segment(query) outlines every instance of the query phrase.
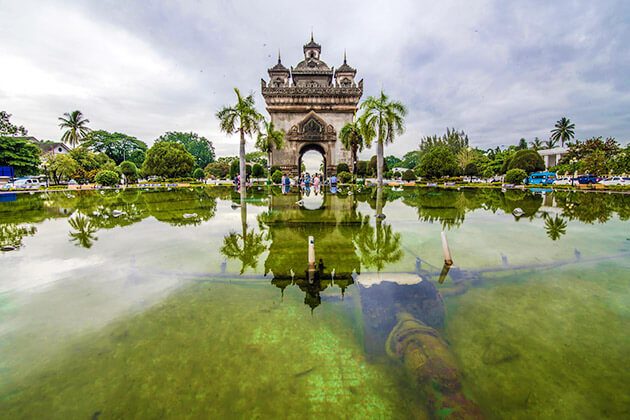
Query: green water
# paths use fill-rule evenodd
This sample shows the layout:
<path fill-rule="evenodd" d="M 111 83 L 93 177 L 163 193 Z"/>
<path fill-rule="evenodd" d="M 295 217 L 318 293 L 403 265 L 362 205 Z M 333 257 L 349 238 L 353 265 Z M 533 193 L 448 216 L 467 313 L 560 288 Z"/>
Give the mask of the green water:
<path fill-rule="evenodd" d="M 567 192 L 541 194 L 524 191 L 409 189 L 404 191 L 374 190 L 303 196 L 253 188 L 244 201 L 231 189 L 193 188 L 168 191 L 119 191 L 0 195 L 0 257 L 0 418 L 554 418 L 627 418 L 630 414 L 630 375 L 627 368 L 630 342 L 630 195 Z M 446 232 L 456 265 L 442 279 L 441 230 Z M 309 271 L 307 237 L 316 239 L 316 265 Z M 515 207 L 524 210 L 521 218 L 511 215 Z M 385 220 L 374 218 L 382 210 Z"/>

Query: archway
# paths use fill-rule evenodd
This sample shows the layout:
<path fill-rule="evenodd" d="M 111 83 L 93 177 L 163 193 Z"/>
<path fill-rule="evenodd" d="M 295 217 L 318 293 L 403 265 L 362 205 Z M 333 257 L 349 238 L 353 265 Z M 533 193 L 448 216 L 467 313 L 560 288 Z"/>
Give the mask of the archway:
<path fill-rule="evenodd" d="M 325 150 L 320 144 L 307 144 L 300 149 L 298 161 L 298 177 L 303 176 L 303 169 L 311 175 L 318 173 L 323 175 L 322 180 L 326 179 L 326 174 L 327 158 Z"/>

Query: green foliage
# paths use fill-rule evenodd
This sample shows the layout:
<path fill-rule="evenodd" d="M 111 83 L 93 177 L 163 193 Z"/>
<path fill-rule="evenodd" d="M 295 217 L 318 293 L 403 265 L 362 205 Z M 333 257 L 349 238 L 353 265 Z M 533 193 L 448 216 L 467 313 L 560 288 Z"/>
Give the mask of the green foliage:
<path fill-rule="evenodd" d="M 275 173 L 277 171 L 281 171 L 281 167 L 277 165 L 273 165 L 272 167 L 271 165 L 270 172 L 271 174 Z"/>
<path fill-rule="evenodd" d="M 215 178 L 222 179 L 226 178 L 228 176 L 230 169 L 229 164 L 225 162 L 214 162 L 207 165 L 204 170 L 207 175 Z"/>
<path fill-rule="evenodd" d="M 418 172 L 421 176 L 431 178 L 438 178 L 444 176 L 451 176 L 456 174 L 458 170 L 458 166 L 456 158 L 451 149 L 445 145 L 439 145 L 431 148 L 427 153 L 423 154 L 422 158 L 418 167 Z"/>
<path fill-rule="evenodd" d="M 73 157 L 69 154 L 56 154 L 48 156 L 45 162 L 45 168 L 49 177 L 55 184 L 59 184 L 62 180 L 70 180 L 74 174 L 78 172 L 80 168 L 79 165 Z"/>
<path fill-rule="evenodd" d="M 615 139 L 610 137 L 605 140 L 600 136 L 598 137 L 593 137 L 585 141 L 577 141 L 574 143 L 569 143 L 567 152 L 563 157 L 561 163 L 568 163 L 572 160 L 580 160 L 584 159 L 596 151 L 602 151 L 607 160 L 616 155 L 620 150 L 619 144 Z"/>
<path fill-rule="evenodd" d="M 105 186 L 117 186 L 120 180 L 118 173 L 114 171 L 108 170 L 101 170 L 95 175 L 94 180 L 96 183 Z"/>
<path fill-rule="evenodd" d="M 414 181 L 417 179 L 416 175 L 414 171 L 410 169 L 407 169 L 402 175 L 402 180 L 407 181 Z"/>
<path fill-rule="evenodd" d="M 22 126 L 17 126 L 11 123 L 10 119 L 12 115 L 7 113 L 6 111 L 0 111 L 0 136 L 14 136 L 16 135 L 25 136 L 29 133 L 26 128 Z"/>
<path fill-rule="evenodd" d="M 239 173 L 240 172 L 240 168 L 239 166 L 240 164 L 238 160 L 235 160 L 231 163 L 229 171 L 230 179 L 234 179 Z M 247 176 L 251 175 L 252 170 L 252 166 L 248 164 L 246 164 L 246 174 Z"/>
<path fill-rule="evenodd" d="M 57 119 L 61 121 L 59 127 L 66 130 L 62 136 L 61 141 L 72 147 L 76 147 L 83 140 L 90 130 L 87 126 L 89 120 L 84 118 L 83 114 L 78 109 L 69 113 L 64 113 L 64 116 Z"/>
<path fill-rule="evenodd" d="M 517 185 L 522 184 L 525 178 L 527 178 L 527 173 L 522 169 L 517 168 L 515 169 L 511 169 L 506 173 L 505 178 L 505 182 L 509 184 L 513 184 Z"/>
<path fill-rule="evenodd" d="M 279 170 L 277 170 L 272 174 L 271 179 L 274 184 L 280 184 L 280 183 L 282 180 L 283 173 Z"/>
<path fill-rule="evenodd" d="M 350 172 L 349 166 L 345 163 L 340 163 L 339 165 L 338 163 L 336 170 L 337 168 L 337 173 L 344 172 Z"/>
<path fill-rule="evenodd" d="M 119 168 L 120 172 L 125 176 L 127 183 L 133 183 L 137 181 L 139 171 L 137 167 L 134 162 L 128 161 L 124 161 L 120 163 Z"/>
<path fill-rule="evenodd" d="M 339 134 L 339 138 L 343 146 L 352 153 L 353 171 L 357 171 L 356 163 L 358 160 L 358 152 L 362 151 L 366 143 L 363 136 L 363 132 L 366 128 L 362 125 L 364 121 L 360 119 L 356 121 L 348 123 L 343 126 Z M 371 142 L 371 139 L 367 140 Z"/>
<path fill-rule="evenodd" d="M 607 162 L 605 154 L 602 150 L 596 150 L 583 159 L 582 164 L 582 169 L 586 172 L 590 174 L 599 175 L 603 175 L 607 173 L 607 168 L 606 164 Z"/>
<path fill-rule="evenodd" d="M 441 136 L 435 135 L 422 137 L 419 147 L 421 153 L 424 154 L 428 153 L 433 148 L 443 146 L 448 148 L 455 156 L 463 149 L 469 148 L 469 140 L 464 131 L 457 131 L 453 128 L 451 129 L 447 128 L 446 133 Z"/>
<path fill-rule="evenodd" d="M 112 133 L 102 130 L 90 131 L 85 137 L 82 145 L 92 151 L 106 154 L 110 158 L 117 164 L 121 163 L 125 160 L 129 160 L 133 162 L 137 165 L 143 163 L 145 153 L 147 149 L 147 145 L 143 142 L 134 137 L 119 133 Z"/>
<path fill-rule="evenodd" d="M 195 164 L 195 158 L 186 150 L 182 144 L 162 141 L 163 142 L 157 142 L 148 150 L 142 170 L 144 175 L 149 176 L 161 176 L 167 178 L 172 178 L 189 176 Z"/>
<path fill-rule="evenodd" d="M 27 140 L 21 138 L 0 136 L 0 166 L 13 166 L 16 176 L 20 176 L 37 174 L 40 161 L 40 150 L 38 146 Z"/>
<path fill-rule="evenodd" d="M 262 157 L 257 162 L 267 167 L 268 162 L 264 155 L 265 153 L 271 160 L 271 154 L 274 149 L 278 150 L 284 148 L 284 141 L 285 133 L 281 130 L 276 130 L 273 122 L 263 120 L 263 131 L 258 134 L 257 140 L 255 145 Z"/>
<path fill-rule="evenodd" d="M 357 176 L 364 177 L 368 175 L 369 166 L 369 162 L 367 161 L 358 161 L 357 164 Z"/>
<path fill-rule="evenodd" d="M 193 171 L 192 176 L 193 178 L 199 180 L 203 179 L 205 176 L 205 174 L 204 172 L 201 168 L 197 168 Z"/>
<path fill-rule="evenodd" d="M 608 159 L 607 166 L 610 172 L 616 174 L 626 174 L 630 173 L 630 143 L 624 150 L 623 150 Z"/>
<path fill-rule="evenodd" d="M 368 170 L 368 174 L 373 176 L 377 175 L 377 156 L 375 155 L 373 156 L 372 156 L 369 162 Z M 383 166 L 382 171 L 385 172 L 389 169 L 385 161 L 383 161 Z"/>
<path fill-rule="evenodd" d="M 196 166 L 203 168 L 215 160 L 215 152 L 212 142 L 206 138 L 193 132 L 186 133 L 182 132 L 167 132 L 158 138 L 155 142 L 166 142 L 179 143 L 194 157 Z"/>
<path fill-rule="evenodd" d="M 516 150 L 524 150 L 528 149 L 528 144 L 526 139 L 525 138 L 521 138 L 516 148 L 518 149 Z"/>
<path fill-rule="evenodd" d="M 419 164 L 422 153 L 418 150 L 414 150 L 409 152 L 404 155 L 401 164 L 400 162 L 400 166 L 405 168 L 412 169 L 416 168 Z"/>
<path fill-rule="evenodd" d="M 527 149 L 525 150 L 519 150 L 512 158 L 509 163 L 508 170 L 515 169 L 521 169 L 528 173 L 545 170 L 544 162 L 541 156 L 536 151 Z"/>
<path fill-rule="evenodd" d="M 395 156 L 391 155 L 385 157 L 385 163 L 388 168 L 392 168 L 400 166 L 402 160 Z"/>
<path fill-rule="evenodd" d="M 337 174 L 337 177 L 340 183 L 349 183 L 352 179 L 352 174 L 346 171 L 345 171 Z"/>
<path fill-rule="evenodd" d="M 266 165 L 267 163 L 267 157 L 266 153 L 259 151 L 254 151 L 252 152 L 246 153 L 245 158 L 246 156 L 246 162 L 251 163 L 259 163 L 262 165 Z"/>
<path fill-rule="evenodd" d="M 469 176 L 475 176 L 479 175 L 479 170 L 477 166 L 474 162 L 472 162 L 465 166 L 464 171 L 464 175 Z"/>
<path fill-rule="evenodd" d="M 265 176 L 265 170 L 263 166 L 259 163 L 255 163 L 252 167 L 252 176 L 256 178 L 261 178 L 261 177 Z"/>
<path fill-rule="evenodd" d="M 116 171 L 116 163 L 103 153 L 95 153 L 82 146 L 74 149 L 70 152 L 70 156 L 75 160 L 78 165 L 78 167 L 75 173 L 73 173 L 71 177 L 81 183 L 88 183 L 94 181 L 95 174 L 100 170 L 107 170 Z"/>

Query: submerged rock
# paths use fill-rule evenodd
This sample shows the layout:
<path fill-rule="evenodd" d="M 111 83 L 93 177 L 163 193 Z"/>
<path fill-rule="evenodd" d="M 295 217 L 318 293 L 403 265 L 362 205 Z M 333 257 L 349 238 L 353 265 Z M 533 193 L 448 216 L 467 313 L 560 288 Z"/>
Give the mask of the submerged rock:
<path fill-rule="evenodd" d="M 465 396 L 461 388 L 461 377 L 456 360 L 450 351 L 446 343 L 436 330 L 422 323 L 406 312 L 400 312 L 398 316 L 398 322 L 388 337 L 386 344 L 386 350 L 389 356 L 402 361 L 406 369 L 421 388 L 432 413 L 441 413 L 451 418 L 459 419 L 482 418 L 481 412 L 476 404 Z"/>

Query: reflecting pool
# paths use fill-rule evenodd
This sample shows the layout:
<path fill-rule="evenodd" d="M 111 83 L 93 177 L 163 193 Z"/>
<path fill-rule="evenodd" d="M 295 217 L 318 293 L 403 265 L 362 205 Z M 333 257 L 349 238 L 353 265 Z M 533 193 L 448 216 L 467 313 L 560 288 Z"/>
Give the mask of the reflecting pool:
<path fill-rule="evenodd" d="M 630 351 L 630 199 L 628 195 L 573 192 L 541 193 L 520 190 L 472 189 L 342 190 L 315 195 L 255 188 L 243 196 L 228 188 L 209 187 L 155 191 L 141 190 L 3 195 L 0 201 L 0 389 L 0 418 L 523 418 L 627 418 L 630 414 L 630 374 L 627 367 Z M 455 265 L 444 266 L 440 232 L 445 231 Z M 309 265 L 308 237 L 315 241 L 315 260 Z"/>

